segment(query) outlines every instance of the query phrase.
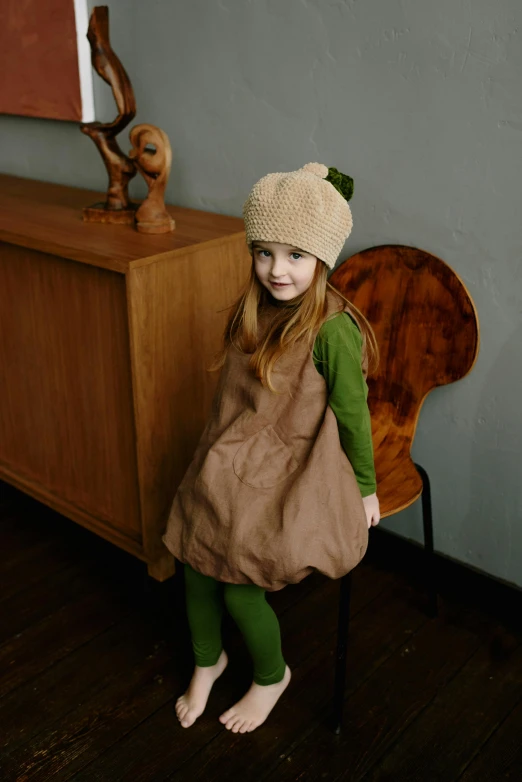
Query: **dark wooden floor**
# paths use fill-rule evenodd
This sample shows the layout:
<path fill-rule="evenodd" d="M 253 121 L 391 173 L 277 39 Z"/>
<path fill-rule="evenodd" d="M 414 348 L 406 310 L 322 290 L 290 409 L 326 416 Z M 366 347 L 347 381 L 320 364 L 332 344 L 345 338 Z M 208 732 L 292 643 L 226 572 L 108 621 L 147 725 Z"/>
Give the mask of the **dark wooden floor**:
<path fill-rule="evenodd" d="M 1 603 L 0 628 L 0 778 L 3 782 L 49 780 L 155 782 L 166 780 L 231 780 L 409 782 L 487 782 L 522 779 L 522 638 L 519 595 L 451 564 L 440 562 L 441 612 L 438 619 L 426 618 L 421 585 L 422 565 L 416 548 L 382 532 L 374 535 L 369 555 L 355 572 L 345 727 L 340 738 L 331 733 L 329 722 L 338 585 L 319 576 L 270 596 L 281 621 L 285 654 L 294 674 L 290 687 L 265 725 L 249 735 L 232 735 L 222 728 L 217 717 L 249 686 L 249 660 L 235 627 L 228 621 L 224 629 L 232 664 L 216 685 L 206 713 L 191 730 L 182 730 L 175 718 L 172 705 L 191 675 L 191 654 L 183 606 L 183 586 L 178 577 L 163 586 L 149 582 L 140 563 L 67 520 L 9 488 L 0 486 Z"/>

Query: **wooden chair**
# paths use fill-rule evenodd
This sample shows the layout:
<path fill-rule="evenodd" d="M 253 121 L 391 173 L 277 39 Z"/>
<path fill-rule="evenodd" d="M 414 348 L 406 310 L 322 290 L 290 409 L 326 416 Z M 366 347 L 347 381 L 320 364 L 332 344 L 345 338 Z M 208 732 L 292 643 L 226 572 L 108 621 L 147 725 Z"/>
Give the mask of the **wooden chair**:
<path fill-rule="evenodd" d="M 329 281 L 364 314 L 374 329 L 380 350 L 380 364 L 377 372 L 368 382 L 377 483 L 382 518 L 404 510 L 422 495 L 422 505 L 426 566 L 426 575 L 430 616 L 437 614 L 437 597 L 435 579 L 431 498 L 429 477 L 424 469 L 412 461 L 410 451 L 422 403 L 433 388 L 459 380 L 471 370 L 477 356 L 479 344 L 478 320 L 474 304 L 462 281 L 441 259 L 421 250 L 401 245 L 385 245 L 366 250 L 353 256 L 339 266 Z M 334 703 L 335 732 L 340 733 L 345 687 L 347 647 L 350 607 L 351 573 L 341 579 Z"/>

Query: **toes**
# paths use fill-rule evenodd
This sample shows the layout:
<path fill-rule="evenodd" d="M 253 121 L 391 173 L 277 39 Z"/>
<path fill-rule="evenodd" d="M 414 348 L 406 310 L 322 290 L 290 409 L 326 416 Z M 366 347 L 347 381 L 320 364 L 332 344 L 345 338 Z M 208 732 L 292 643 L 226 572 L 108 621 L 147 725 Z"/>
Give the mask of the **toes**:
<path fill-rule="evenodd" d="M 196 717 L 192 715 L 190 708 L 182 695 L 176 703 L 175 711 L 179 721 L 182 727 L 186 728 L 191 726 L 195 721 Z"/>
<path fill-rule="evenodd" d="M 232 731 L 233 732 L 237 732 L 236 728 L 239 724 L 241 720 L 240 719 L 237 715 L 228 720 L 229 721 L 225 724 L 227 729 Z"/>
<path fill-rule="evenodd" d="M 228 724 L 231 720 L 235 719 L 237 715 L 233 709 L 230 709 L 223 714 L 222 714 L 218 721 L 222 722 L 228 729 Z"/>
<path fill-rule="evenodd" d="M 182 727 L 187 728 L 194 724 L 196 720 L 196 715 L 188 709 L 184 713 L 180 720 Z"/>
<path fill-rule="evenodd" d="M 179 719 L 182 720 L 185 716 L 188 711 L 188 706 L 183 702 L 176 706 L 176 713 Z"/>

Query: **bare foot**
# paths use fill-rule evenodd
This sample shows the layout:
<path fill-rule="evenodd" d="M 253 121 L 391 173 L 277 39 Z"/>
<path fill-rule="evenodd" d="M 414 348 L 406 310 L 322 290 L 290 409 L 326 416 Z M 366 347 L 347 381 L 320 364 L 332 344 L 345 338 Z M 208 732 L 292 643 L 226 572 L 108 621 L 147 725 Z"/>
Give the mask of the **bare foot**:
<path fill-rule="evenodd" d="M 183 728 L 190 727 L 203 712 L 205 708 L 211 690 L 214 683 L 223 672 L 228 664 L 228 658 L 224 650 L 223 650 L 217 662 L 214 666 L 202 667 L 196 666 L 191 681 L 187 690 L 176 702 L 176 714 Z"/>
<path fill-rule="evenodd" d="M 221 715 L 219 719 L 224 724 L 226 728 L 234 733 L 244 733 L 252 731 L 264 722 L 282 694 L 290 682 L 291 676 L 290 670 L 287 665 L 283 680 L 275 684 L 264 686 L 253 683 L 245 696 L 232 707 Z"/>

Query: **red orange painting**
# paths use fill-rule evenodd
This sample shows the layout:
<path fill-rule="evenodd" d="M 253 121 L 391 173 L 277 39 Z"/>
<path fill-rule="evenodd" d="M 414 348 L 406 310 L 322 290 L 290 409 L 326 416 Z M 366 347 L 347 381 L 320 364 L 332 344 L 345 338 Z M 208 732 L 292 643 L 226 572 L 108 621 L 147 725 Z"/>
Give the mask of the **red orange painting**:
<path fill-rule="evenodd" d="M 94 117 L 92 90 L 92 76 L 89 45 L 86 36 L 88 24 L 87 0 L 0 0 L 0 113 L 74 121 L 92 121 Z"/>

